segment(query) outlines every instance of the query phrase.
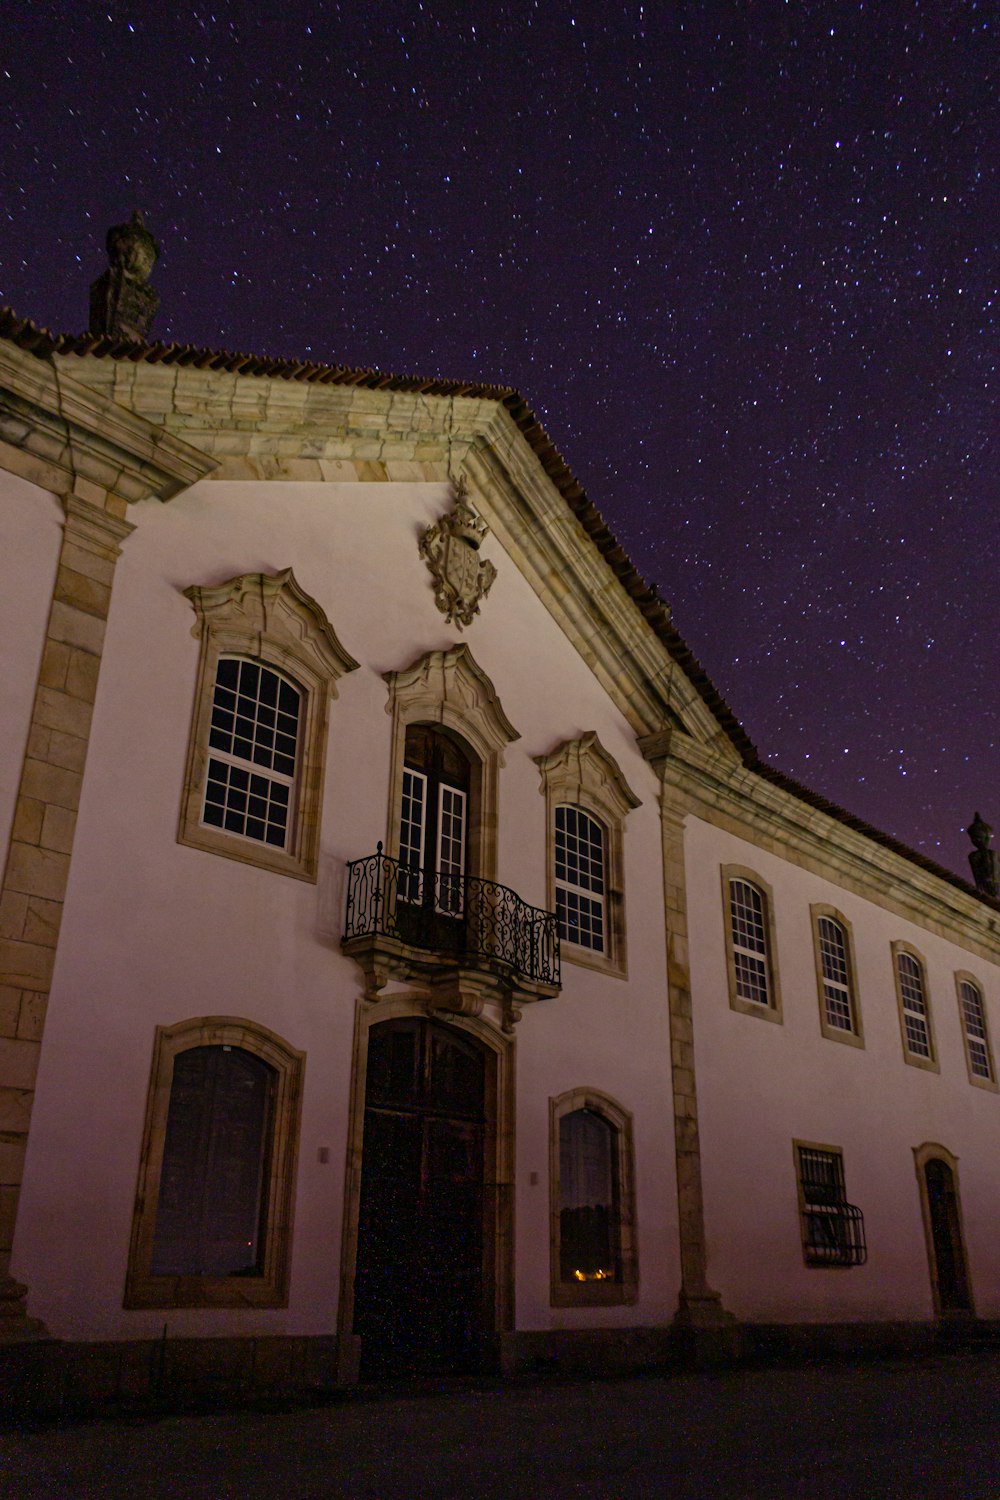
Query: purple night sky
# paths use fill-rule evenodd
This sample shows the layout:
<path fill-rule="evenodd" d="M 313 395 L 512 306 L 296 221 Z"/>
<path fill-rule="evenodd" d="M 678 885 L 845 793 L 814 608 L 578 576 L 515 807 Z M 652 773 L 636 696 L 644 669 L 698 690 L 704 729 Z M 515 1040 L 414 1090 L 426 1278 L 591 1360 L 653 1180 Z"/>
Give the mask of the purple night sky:
<path fill-rule="evenodd" d="M 252 5 L 7 0 L 2 91 L 0 301 L 58 332 L 85 327 L 89 282 L 104 268 L 103 233 L 138 205 L 160 242 L 158 339 L 518 386 L 527 399 L 760 748 L 776 766 L 942 863 L 967 875 L 965 826 L 976 807 L 1000 826 L 996 621 L 998 549 L 996 375 L 1000 265 L 998 8 L 971 0 L 780 3 L 776 0 L 471 4 L 448 0 Z"/>

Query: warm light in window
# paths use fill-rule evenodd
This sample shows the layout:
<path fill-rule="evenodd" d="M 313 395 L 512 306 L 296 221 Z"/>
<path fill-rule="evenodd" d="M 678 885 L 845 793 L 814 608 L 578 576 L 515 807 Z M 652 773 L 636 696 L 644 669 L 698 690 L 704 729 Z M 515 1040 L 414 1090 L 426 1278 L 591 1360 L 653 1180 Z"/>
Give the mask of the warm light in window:
<path fill-rule="evenodd" d="M 614 1279 L 614 1273 L 610 1270 L 600 1268 L 592 1272 L 586 1273 L 578 1269 L 573 1272 L 575 1279 L 579 1282 L 588 1282 Z"/>

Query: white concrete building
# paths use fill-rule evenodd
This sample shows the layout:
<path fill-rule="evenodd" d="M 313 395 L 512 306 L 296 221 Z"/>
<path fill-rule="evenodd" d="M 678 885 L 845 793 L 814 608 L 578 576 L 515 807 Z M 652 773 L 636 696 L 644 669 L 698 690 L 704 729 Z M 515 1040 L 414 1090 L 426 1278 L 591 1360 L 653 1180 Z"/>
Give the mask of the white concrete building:
<path fill-rule="evenodd" d="M 1000 1256 L 990 1224 L 1000 1197 L 1000 1102 L 990 1039 L 1000 1001 L 998 903 L 768 770 L 516 392 L 95 338 L 53 338 L 8 313 L 0 321 L 0 666 L 7 731 L 0 746 L 0 823 L 8 849 L 0 903 L 0 1244 L 7 1337 L 118 1351 L 168 1346 L 210 1363 L 214 1351 L 265 1384 L 301 1356 L 321 1382 L 390 1370 L 650 1362 L 678 1346 L 727 1348 L 825 1329 L 854 1338 L 1000 1318 Z"/>

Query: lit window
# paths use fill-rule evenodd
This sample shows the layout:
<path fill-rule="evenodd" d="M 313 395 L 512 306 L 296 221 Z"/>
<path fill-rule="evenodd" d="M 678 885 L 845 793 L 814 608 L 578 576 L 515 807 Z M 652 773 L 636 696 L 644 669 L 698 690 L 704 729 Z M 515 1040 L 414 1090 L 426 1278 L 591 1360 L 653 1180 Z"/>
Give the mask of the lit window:
<path fill-rule="evenodd" d="M 553 1306 L 594 1306 L 633 1302 L 637 1296 L 638 1282 L 635 1252 L 631 1116 L 607 1096 L 590 1089 L 572 1091 L 551 1101 L 551 1300 Z"/>
<path fill-rule="evenodd" d="M 913 955 L 904 950 L 896 953 L 896 963 L 906 1051 L 918 1059 L 932 1060 L 933 1054 L 931 1042 L 924 975 L 922 965 Z"/>
<path fill-rule="evenodd" d="M 846 1267 L 863 1265 L 867 1258 L 863 1216 L 860 1210 L 847 1202 L 842 1157 L 840 1150 L 796 1143 L 804 1260 L 809 1266 Z"/>
<path fill-rule="evenodd" d="M 618 1230 L 617 1146 L 614 1128 L 600 1115 L 586 1108 L 564 1115 L 559 1122 L 560 1170 L 560 1279 L 565 1283 L 621 1282 Z"/>
<path fill-rule="evenodd" d="M 970 979 L 959 978 L 958 987 L 960 1011 L 970 1076 L 974 1082 L 994 1083 L 994 1077 L 983 995 L 978 985 Z"/>
<path fill-rule="evenodd" d="M 558 805 L 555 809 L 555 877 L 556 907 L 559 935 L 562 940 L 599 953 L 605 952 L 605 841 L 602 827 L 580 807 Z"/>
<path fill-rule="evenodd" d="M 203 822 L 284 850 L 288 846 L 294 798 L 302 695 L 290 681 L 261 663 L 224 656 L 218 662 L 212 709 Z"/>

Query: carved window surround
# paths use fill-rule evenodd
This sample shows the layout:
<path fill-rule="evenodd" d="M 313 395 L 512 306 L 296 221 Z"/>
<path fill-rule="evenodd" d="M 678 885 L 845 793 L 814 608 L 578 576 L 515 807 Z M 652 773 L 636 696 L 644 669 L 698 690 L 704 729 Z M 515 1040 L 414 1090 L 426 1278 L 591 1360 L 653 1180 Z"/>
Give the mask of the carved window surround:
<path fill-rule="evenodd" d="M 300 588 L 290 568 L 273 575 L 246 574 L 214 587 L 191 587 L 184 591 L 199 618 L 192 633 L 202 640 L 196 694 L 178 837 L 180 843 L 311 882 L 316 879 L 329 700 L 336 697 L 337 678 L 359 666 L 340 644 L 320 605 Z M 291 818 L 292 833 L 287 851 L 204 824 L 202 819 L 209 754 L 209 735 L 218 661 L 227 654 L 267 664 L 287 674 L 303 693 L 300 741 Z"/>
<path fill-rule="evenodd" d="M 632 1115 L 607 1094 L 592 1088 L 576 1088 L 550 1100 L 550 1304 L 554 1307 L 599 1306 L 631 1304 L 638 1299 L 638 1275 Z M 620 1269 L 620 1279 L 603 1281 L 563 1282 L 560 1271 L 560 1122 L 563 1117 L 580 1110 L 592 1111 L 613 1128 L 616 1148 L 615 1173 L 617 1192 L 617 1245 Z"/>

